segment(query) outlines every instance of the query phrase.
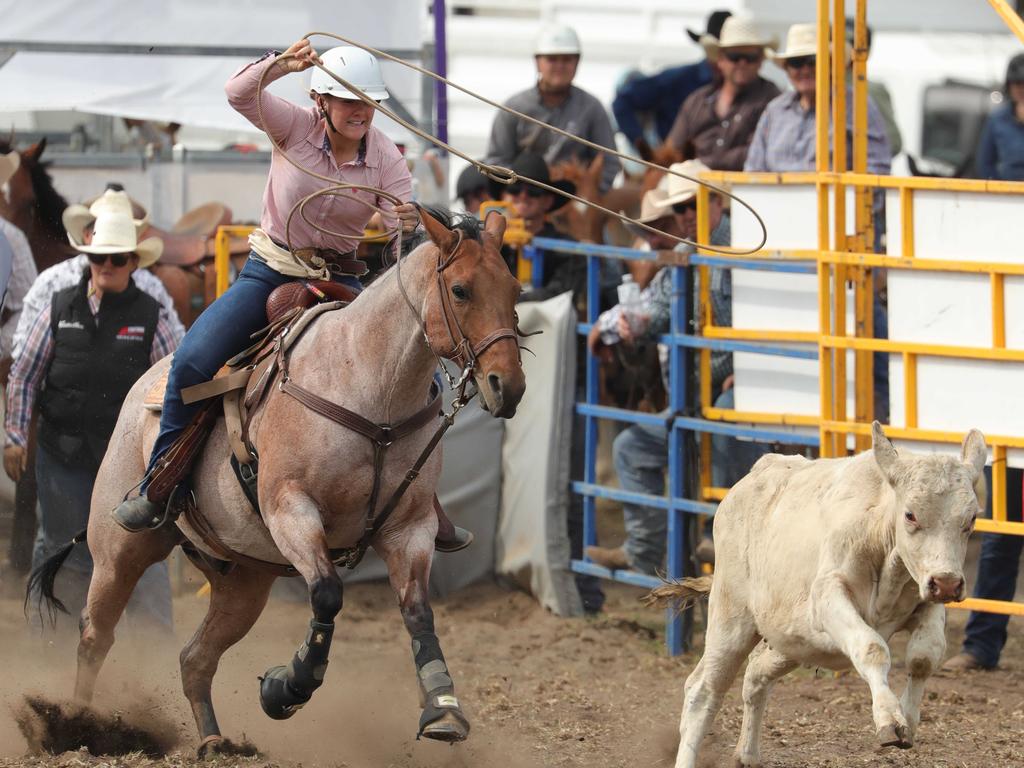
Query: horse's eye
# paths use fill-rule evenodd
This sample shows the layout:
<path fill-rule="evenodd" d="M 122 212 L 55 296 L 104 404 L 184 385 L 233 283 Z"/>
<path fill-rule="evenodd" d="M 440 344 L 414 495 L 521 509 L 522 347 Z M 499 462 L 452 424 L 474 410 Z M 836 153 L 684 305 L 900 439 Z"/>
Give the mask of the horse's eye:
<path fill-rule="evenodd" d="M 460 285 L 454 285 L 451 289 L 452 294 L 456 299 L 463 300 L 468 300 L 469 296 L 469 292 L 464 286 Z"/>
<path fill-rule="evenodd" d="M 905 511 L 904 516 L 908 522 L 916 524 L 917 520 L 916 516 L 910 511 Z"/>

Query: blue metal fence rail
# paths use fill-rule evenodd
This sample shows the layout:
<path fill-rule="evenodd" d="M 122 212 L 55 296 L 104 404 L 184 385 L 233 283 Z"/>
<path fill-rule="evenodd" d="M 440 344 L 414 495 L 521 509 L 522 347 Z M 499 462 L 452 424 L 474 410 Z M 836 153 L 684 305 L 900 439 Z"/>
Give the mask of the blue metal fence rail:
<path fill-rule="evenodd" d="M 596 544 L 596 499 L 601 498 L 665 510 L 668 518 L 666 578 L 677 579 L 685 576 L 687 551 L 685 514 L 714 515 L 717 503 L 696 500 L 698 479 L 687 477 L 686 433 L 720 434 L 763 442 L 818 446 L 819 437 L 770 428 L 703 419 L 690 414 L 698 412 L 691 400 L 691 384 L 697 380 L 693 350 L 707 349 L 781 356 L 817 360 L 819 351 L 804 346 L 706 338 L 691 332 L 693 313 L 692 265 L 797 273 L 816 273 L 814 262 L 803 262 L 690 255 L 689 266 L 673 266 L 670 332 L 659 337 L 659 341 L 669 346 L 668 415 L 632 411 L 599 405 L 598 362 L 587 350 L 585 399 L 575 404 L 575 412 L 584 417 L 585 458 L 582 480 L 574 479 L 570 490 L 583 498 L 583 547 Z M 599 418 L 631 424 L 661 424 L 668 428 L 668 495 L 655 496 L 599 485 L 596 480 L 596 461 Z M 532 262 L 532 282 L 537 287 L 543 276 L 545 251 L 575 255 L 587 258 L 586 321 L 577 324 L 577 333 L 585 338 L 600 314 L 600 264 L 602 259 L 657 261 L 655 252 L 545 238 L 536 238 L 523 249 L 523 256 Z M 661 585 L 661 579 L 629 570 L 610 570 L 584 559 L 571 561 L 572 571 L 646 588 Z M 690 617 L 666 611 L 666 644 L 669 655 L 677 655 L 687 648 Z"/>

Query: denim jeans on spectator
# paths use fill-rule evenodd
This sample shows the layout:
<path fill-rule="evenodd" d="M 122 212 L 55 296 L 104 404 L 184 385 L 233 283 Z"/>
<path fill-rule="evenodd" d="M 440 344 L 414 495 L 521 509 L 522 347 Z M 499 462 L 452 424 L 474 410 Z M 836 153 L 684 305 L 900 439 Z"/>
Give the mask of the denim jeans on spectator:
<path fill-rule="evenodd" d="M 625 490 L 659 496 L 665 493 L 665 474 L 668 462 L 667 430 L 664 426 L 635 424 L 622 431 L 615 440 L 613 446 L 613 457 L 620 485 Z M 667 513 L 661 509 L 624 503 L 623 512 L 627 537 L 623 547 L 631 568 L 652 575 L 662 569 L 666 549 Z M 743 477 L 757 459 L 768 450 L 761 444 L 715 434 L 712 438 L 712 475 L 715 485 L 729 487 Z M 714 407 L 734 408 L 734 395 L 731 389 L 719 395 Z M 709 535 L 711 530 L 709 525 L 705 530 Z"/>
<path fill-rule="evenodd" d="M 1010 601 L 1014 599 L 1024 538 L 1016 535 L 983 534 L 981 550 L 973 594 L 975 598 Z M 983 667 L 992 668 L 997 665 L 1007 638 L 1008 615 L 972 611 L 966 627 L 963 651 L 974 657 Z M 1008 468 L 1006 474 L 1007 484 L 1007 520 L 1020 522 L 1022 518 L 1022 481 L 1024 470 Z M 985 473 L 991 491 L 991 469 L 986 466 Z M 991 517 L 992 503 L 990 492 L 986 513 Z"/>
<path fill-rule="evenodd" d="M 40 444 L 36 450 L 36 469 L 40 522 L 32 562 L 33 569 L 87 527 L 93 488 L 98 467 L 91 464 L 69 463 Z M 149 567 L 136 586 L 127 608 L 127 615 L 132 623 L 168 631 L 172 629 L 171 595 L 167 562 L 160 562 Z M 79 615 L 84 607 L 93 565 L 88 546 L 78 543 L 60 569 L 54 592 L 68 608 L 70 629 L 77 629 Z"/>
<path fill-rule="evenodd" d="M 251 335 L 267 325 L 265 302 L 274 289 L 297 278 L 286 276 L 272 269 L 258 258 L 250 257 L 229 290 L 203 311 L 189 330 L 174 354 L 174 363 L 170 371 L 161 418 L 161 428 L 152 452 L 147 473 L 191 421 L 201 403 L 186 405 L 181 401 L 180 390 L 210 380 L 226 361 L 252 343 Z M 345 276 L 335 280 L 359 290 L 361 285 L 355 277 Z"/>

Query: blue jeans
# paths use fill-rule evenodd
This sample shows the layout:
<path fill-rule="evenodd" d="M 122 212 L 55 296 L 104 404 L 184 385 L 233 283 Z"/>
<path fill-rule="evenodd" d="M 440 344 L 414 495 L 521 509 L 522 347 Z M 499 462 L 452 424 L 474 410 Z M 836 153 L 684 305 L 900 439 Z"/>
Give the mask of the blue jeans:
<path fill-rule="evenodd" d="M 1024 539 L 1017 535 L 983 534 L 982 544 L 973 596 L 977 598 L 1012 601 L 1014 597 Z M 972 611 L 966 627 L 963 651 L 973 656 L 984 667 L 995 668 L 1007 638 L 1008 615 L 985 613 Z M 1007 492 L 1007 520 L 1020 522 L 1022 518 L 1022 482 L 1024 471 L 1012 468 L 1006 470 Z M 985 474 L 991 488 L 991 470 L 986 466 Z M 987 511 L 991 517 L 992 504 L 990 496 Z"/>
<path fill-rule="evenodd" d="M 267 325 L 266 300 L 275 288 L 301 278 L 288 277 L 272 269 L 261 260 L 250 256 L 237 279 L 225 293 L 205 309 L 188 331 L 175 353 L 169 375 L 161 417 L 160 431 L 153 449 L 147 471 L 147 477 L 157 461 L 189 424 L 202 404 L 184 405 L 180 393 L 182 389 L 210 380 L 226 361 L 252 344 L 252 335 Z M 345 275 L 334 279 L 360 291 L 361 285 L 355 277 Z"/>
<path fill-rule="evenodd" d="M 668 462 L 668 435 L 666 427 L 659 425 L 634 424 L 622 431 L 613 442 L 613 458 L 621 486 L 624 490 L 660 496 L 665 492 L 664 476 Z M 666 549 L 667 515 L 664 510 L 630 504 L 623 504 L 624 523 L 627 536 L 623 548 L 632 569 L 653 575 L 662 568 Z M 712 435 L 712 475 L 715 486 L 729 487 L 743 477 L 760 456 L 768 451 L 762 444 L 721 435 Z M 731 389 L 719 395 L 714 407 L 730 409 L 734 407 L 734 393 Z M 710 536 L 710 526 L 704 530 Z"/>
<path fill-rule="evenodd" d="M 79 463 L 68 463 L 39 443 L 36 450 L 36 468 L 40 521 L 31 566 L 35 568 L 87 526 L 93 488 L 98 467 Z M 171 594 L 167 562 L 160 562 L 149 567 L 137 584 L 127 607 L 129 619 L 168 631 L 172 629 Z M 87 545 L 76 545 L 62 567 L 56 584 L 56 592 L 71 614 L 71 629 L 77 629 L 78 616 L 84 607 L 93 565 Z"/>
<path fill-rule="evenodd" d="M 622 490 L 660 496 L 665 492 L 664 476 L 668 461 L 668 435 L 666 427 L 660 425 L 634 424 L 621 431 L 613 443 L 613 460 Z M 622 506 L 626 536 L 623 548 L 631 568 L 652 575 L 662 568 L 666 547 L 667 523 L 668 516 L 665 510 L 626 503 Z"/>

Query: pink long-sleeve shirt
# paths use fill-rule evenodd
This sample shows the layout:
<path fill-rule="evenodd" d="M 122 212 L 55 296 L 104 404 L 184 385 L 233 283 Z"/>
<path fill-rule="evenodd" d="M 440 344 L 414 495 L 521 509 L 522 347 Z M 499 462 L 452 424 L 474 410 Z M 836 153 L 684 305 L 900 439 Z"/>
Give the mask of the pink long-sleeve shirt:
<path fill-rule="evenodd" d="M 293 160 L 305 168 L 339 181 L 380 188 L 408 203 L 412 196 L 411 176 L 405 160 L 394 143 L 381 131 L 371 125 L 356 159 L 339 165 L 331 150 L 323 120 L 313 106 L 305 108 L 263 90 L 262 99 L 262 124 L 257 113 L 257 94 L 260 75 L 276 60 L 272 54 L 242 68 L 225 85 L 228 102 L 237 111 L 279 143 Z M 361 235 L 374 210 L 347 197 L 326 195 L 309 202 L 304 209 L 306 217 L 322 228 L 345 234 L 343 238 L 326 234 L 307 224 L 297 212 L 291 222 L 291 245 L 296 248 L 330 248 L 345 253 L 359 245 L 353 238 Z M 293 206 L 305 196 L 324 187 L 328 184 L 295 168 L 275 149 L 272 153 L 271 167 L 264 195 L 261 228 L 277 243 L 287 244 L 286 223 Z M 363 190 L 348 190 L 344 193 L 389 210 L 394 206 L 388 201 Z"/>

